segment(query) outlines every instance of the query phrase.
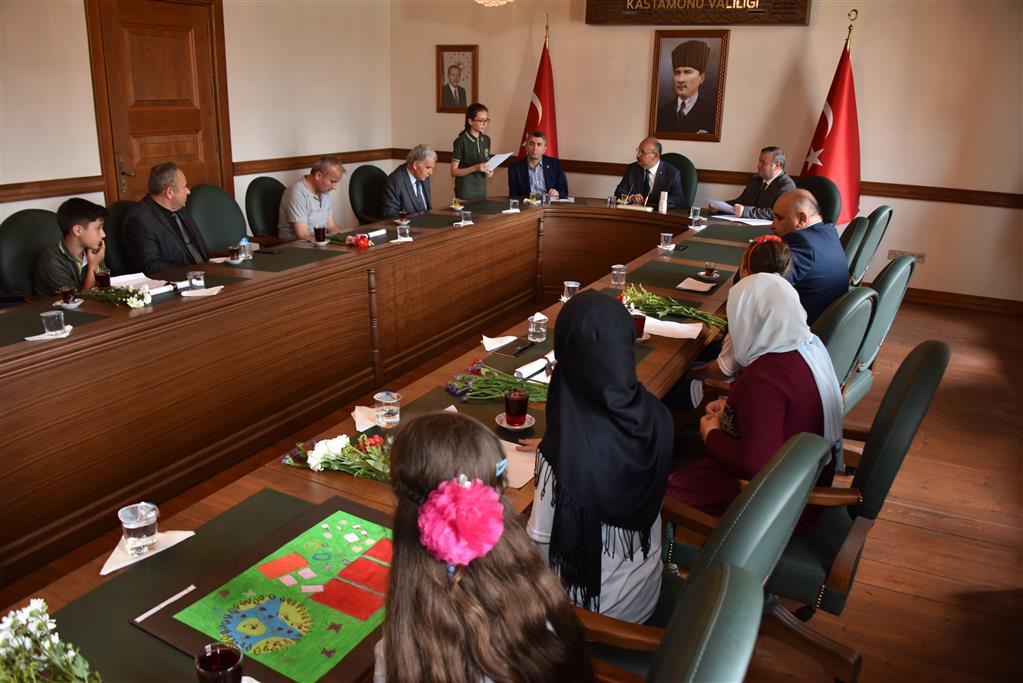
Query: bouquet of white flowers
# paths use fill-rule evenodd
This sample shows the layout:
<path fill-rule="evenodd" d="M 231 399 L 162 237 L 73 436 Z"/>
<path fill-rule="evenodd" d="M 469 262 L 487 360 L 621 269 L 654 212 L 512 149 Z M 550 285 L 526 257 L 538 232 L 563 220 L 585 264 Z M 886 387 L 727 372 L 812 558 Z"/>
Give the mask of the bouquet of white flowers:
<path fill-rule="evenodd" d="M 43 599 L 32 599 L 27 607 L 10 612 L 0 620 L 0 679 L 5 683 L 25 683 L 41 681 L 53 681 L 77 683 L 98 683 L 102 680 L 98 673 L 91 671 L 88 663 L 73 646 L 60 640 L 56 630 L 56 623 L 48 614 L 48 607 Z"/>
<path fill-rule="evenodd" d="M 144 285 L 141 290 L 131 287 L 110 287 L 101 289 L 85 290 L 80 293 L 84 296 L 99 301 L 104 301 L 120 305 L 126 305 L 132 308 L 140 308 L 151 304 L 152 298 L 148 285 Z"/>

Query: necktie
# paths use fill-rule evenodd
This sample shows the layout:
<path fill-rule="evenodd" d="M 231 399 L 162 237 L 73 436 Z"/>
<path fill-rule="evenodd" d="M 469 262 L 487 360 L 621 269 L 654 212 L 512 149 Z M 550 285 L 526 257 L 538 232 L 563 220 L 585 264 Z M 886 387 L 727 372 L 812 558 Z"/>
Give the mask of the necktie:
<path fill-rule="evenodd" d="M 682 130 L 684 124 L 685 114 L 685 103 L 681 102 L 679 107 L 677 111 L 677 126 L 678 130 Z"/>
<path fill-rule="evenodd" d="M 424 184 L 422 180 L 416 180 L 416 186 L 418 198 L 421 210 L 425 211 L 428 209 L 425 198 Z"/>
<path fill-rule="evenodd" d="M 650 195 L 652 188 L 652 171 L 644 171 L 644 180 L 642 193 L 645 199 Z"/>
<path fill-rule="evenodd" d="M 177 213 L 173 212 L 172 214 L 184 243 L 193 263 L 200 263 L 204 262 L 202 255 L 193 243 L 190 235 L 184 226 L 182 221 Z"/>

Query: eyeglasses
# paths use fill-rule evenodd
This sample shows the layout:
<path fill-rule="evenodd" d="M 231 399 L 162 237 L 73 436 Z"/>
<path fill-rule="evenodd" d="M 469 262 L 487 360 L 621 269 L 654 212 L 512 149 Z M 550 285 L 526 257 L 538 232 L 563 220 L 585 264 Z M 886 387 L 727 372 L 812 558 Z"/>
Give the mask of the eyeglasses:
<path fill-rule="evenodd" d="M 488 118 L 484 119 L 473 118 L 472 121 L 476 122 L 482 125 L 488 125 L 492 120 Z"/>
<path fill-rule="evenodd" d="M 638 155 L 644 155 L 653 154 L 657 151 L 653 150 L 644 150 L 640 148 L 638 148 L 635 150 Z"/>

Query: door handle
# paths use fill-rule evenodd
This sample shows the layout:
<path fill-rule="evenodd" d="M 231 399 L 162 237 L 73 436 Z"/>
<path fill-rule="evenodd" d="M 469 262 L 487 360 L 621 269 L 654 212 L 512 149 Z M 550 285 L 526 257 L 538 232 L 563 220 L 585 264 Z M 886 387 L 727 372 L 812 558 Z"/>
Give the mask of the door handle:
<path fill-rule="evenodd" d="M 125 177 L 132 177 L 136 176 L 136 172 L 125 170 L 123 158 L 118 158 L 119 174 L 120 190 L 122 193 L 126 192 L 126 184 Z"/>

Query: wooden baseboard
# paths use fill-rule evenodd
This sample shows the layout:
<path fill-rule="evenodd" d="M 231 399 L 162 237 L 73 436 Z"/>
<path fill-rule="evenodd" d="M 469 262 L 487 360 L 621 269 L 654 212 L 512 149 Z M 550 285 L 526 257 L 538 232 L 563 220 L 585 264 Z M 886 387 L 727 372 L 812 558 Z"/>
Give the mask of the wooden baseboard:
<path fill-rule="evenodd" d="M 1017 316 L 1023 316 L 1023 301 L 1003 299 L 915 288 L 909 288 L 904 300 L 910 302 L 934 305 L 946 307 L 970 309 Z"/>

